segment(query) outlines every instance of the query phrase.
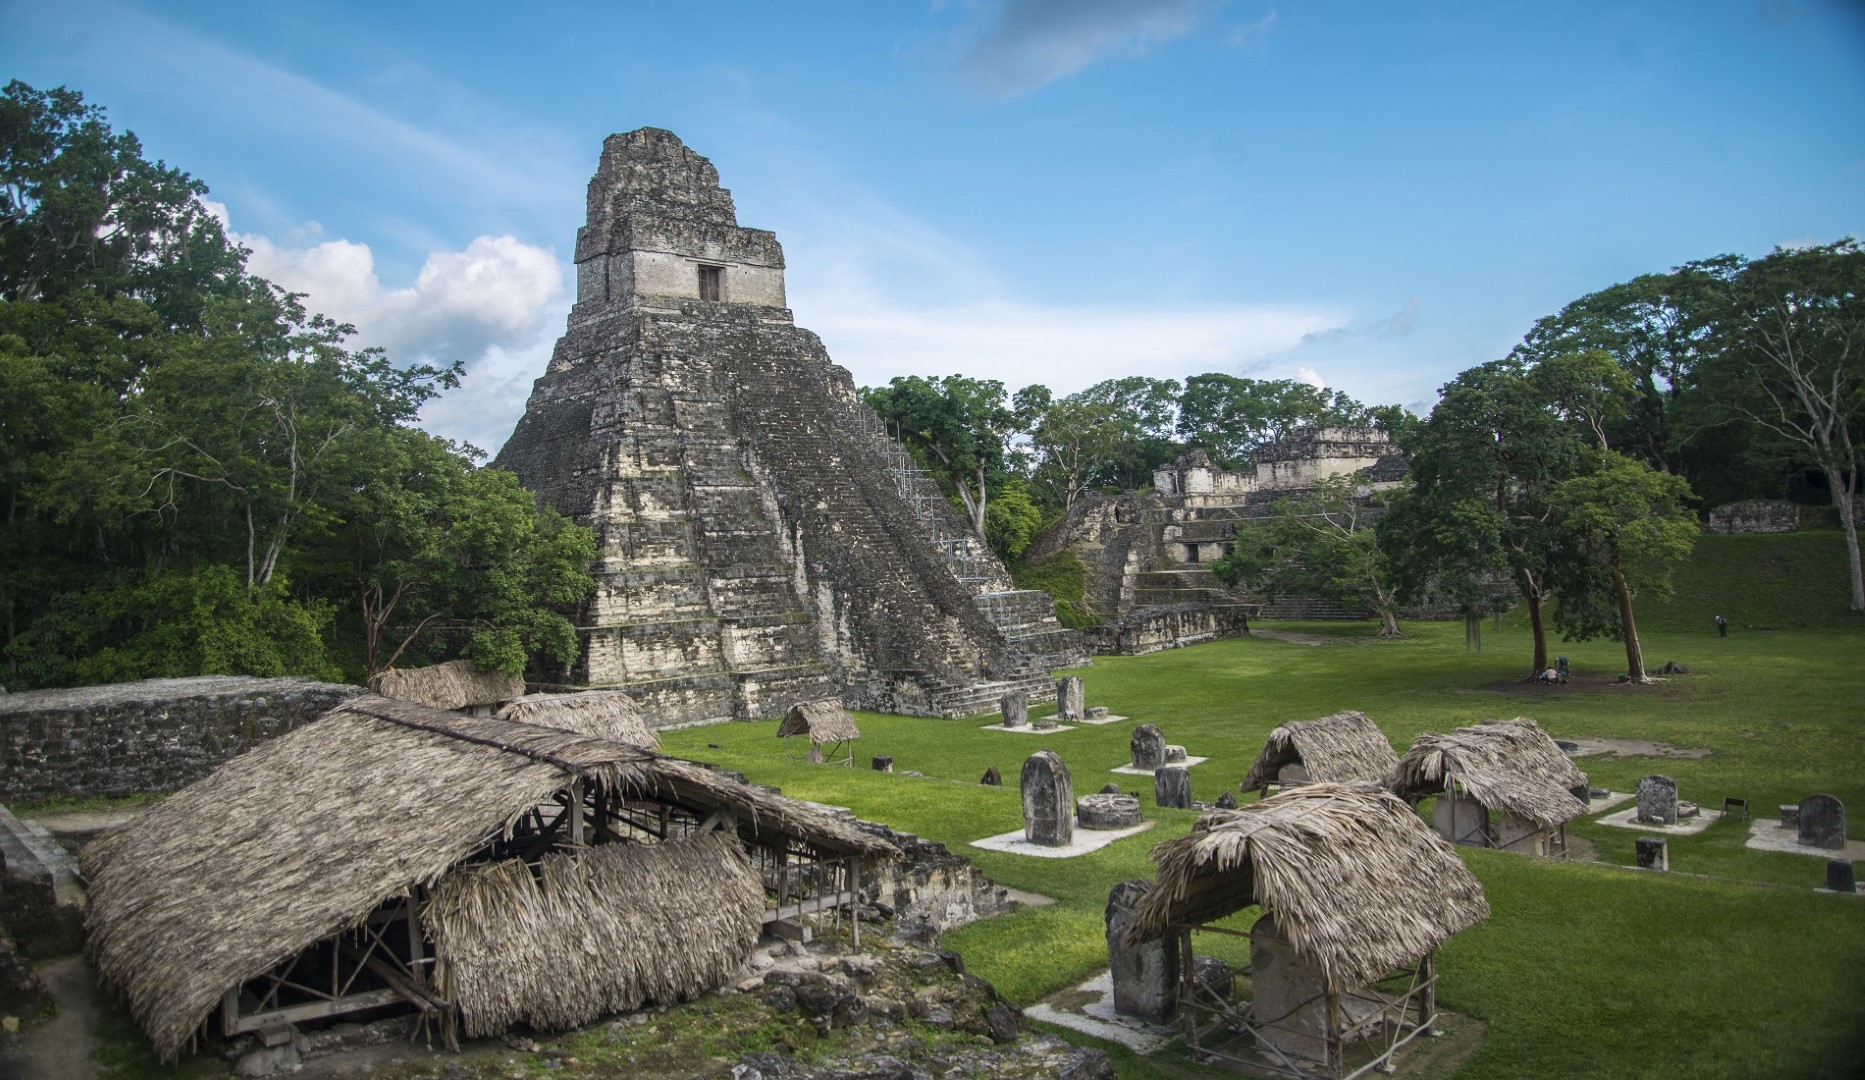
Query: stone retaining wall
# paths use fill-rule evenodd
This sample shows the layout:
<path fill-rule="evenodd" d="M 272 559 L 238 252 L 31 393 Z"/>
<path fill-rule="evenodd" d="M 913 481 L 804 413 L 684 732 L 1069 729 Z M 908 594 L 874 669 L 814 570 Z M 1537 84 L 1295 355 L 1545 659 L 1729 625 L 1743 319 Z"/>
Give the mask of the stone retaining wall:
<path fill-rule="evenodd" d="M 0 695 L 0 802 L 33 802 L 59 798 L 119 797 L 176 790 L 206 775 L 220 764 L 259 743 L 308 723 L 332 708 L 365 692 L 361 687 L 322 683 L 306 678 L 267 679 L 209 676 Z"/>

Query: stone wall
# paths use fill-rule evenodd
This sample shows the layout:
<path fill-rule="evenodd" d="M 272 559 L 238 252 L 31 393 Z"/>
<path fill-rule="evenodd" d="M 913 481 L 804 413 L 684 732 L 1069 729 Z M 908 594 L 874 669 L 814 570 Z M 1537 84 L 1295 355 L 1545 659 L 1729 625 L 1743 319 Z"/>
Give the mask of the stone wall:
<path fill-rule="evenodd" d="M 1096 653 L 1134 656 L 1248 633 L 1251 605 L 1226 605 L 1185 604 L 1163 607 L 1139 608 L 1109 620 L 1087 631 L 1091 646 Z"/>
<path fill-rule="evenodd" d="M 0 695 L 0 802 L 30 802 L 61 798 L 116 797 L 175 790 L 206 775 L 221 763 L 259 743 L 310 722 L 328 710 L 364 692 L 360 687 L 323 683 L 303 678 L 266 679 L 208 676 Z"/>
<path fill-rule="evenodd" d="M 1751 500 L 1715 507 L 1710 512 L 1707 531 L 1721 533 L 1776 533 L 1797 531 L 1801 523 L 1801 506 L 1790 502 L 1773 500 Z"/>

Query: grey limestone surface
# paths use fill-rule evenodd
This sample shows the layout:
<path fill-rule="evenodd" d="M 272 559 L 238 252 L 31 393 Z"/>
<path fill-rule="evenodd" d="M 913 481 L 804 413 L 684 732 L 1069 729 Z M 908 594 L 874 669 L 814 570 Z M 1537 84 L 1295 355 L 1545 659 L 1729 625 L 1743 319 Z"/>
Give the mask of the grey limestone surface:
<path fill-rule="evenodd" d="M 1675 781 L 1664 775 L 1654 774 L 1640 778 L 1637 783 L 1635 795 L 1637 808 L 1636 819 L 1641 823 L 1650 824 L 1673 825 L 1678 824 L 1678 790 Z"/>
<path fill-rule="evenodd" d="M 1171 1021 L 1177 1010 L 1179 967 L 1179 937 L 1174 933 L 1137 946 L 1129 945 L 1123 940 L 1136 919 L 1138 903 L 1152 889 L 1152 883 L 1144 879 L 1130 879 L 1113 886 L 1103 915 L 1115 1010 L 1119 1014 L 1161 1024 Z"/>
<path fill-rule="evenodd" d="M 1020 778 L 1020 791 L 1023 809 L 1026 839 L 1034 844 L 1056 847 L 1067 846 L 1073 836 L 1075 803 L 1070 772 L 1056 752 L 1044 750 L 1031 755 L 1024 763 Z"/>
<path fill-rule="evenodd" d="M 1846 820 L 1844 806 L 1838 798 L 1825 794 L 1815 794 L 1800 800 L 1797 822 L 1797 841 L 1800 845 L 1825 849 L 1843 849 L 1846 845 Z"/>

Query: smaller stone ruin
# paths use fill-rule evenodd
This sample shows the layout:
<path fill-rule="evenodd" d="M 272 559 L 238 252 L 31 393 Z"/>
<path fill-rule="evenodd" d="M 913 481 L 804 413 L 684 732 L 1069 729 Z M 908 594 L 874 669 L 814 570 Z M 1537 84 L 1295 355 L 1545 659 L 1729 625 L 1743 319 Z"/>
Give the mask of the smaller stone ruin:
<path fill-rule="evenodd" d="M 1156 806 L 1163 808 L 1192 809 L 1189 771 L 1183 766 L 1168 766 L 1157 769 L 1154 774 Z"/>
<path fill-rule="evenodd" d="M 1131 879 L 1115 885 L 1109 895 L 1104 917 L 1115 1013 L 1162 1025 L 1172 1020 L 1177 1011 L 1180 972 L 1179 935 L 1165 935 L 1138 946 L 1126 945 L 1125 940 L 1141 898 L 1154 886 L 1145 879 Z"/>
<path fill-rule="evenodd" d="M 999 700 L 999 705 L 1003 728 L 1021 728 L 1029 725 L 1028 708 L 1028 695 L 1020 691 L 1013 691 L 1003 695 Z"/>
<path fill-rule="evenodd" d="M 1075 801 L 1072 792 L 1072 779 L 1066 765 L 1055 752 L 1044 750 L 1032 755 L 1024 763 L 1020 778 L 1020 788 L 1024 817 L 1024 837 L 1029 843 L 1053 847 L 1067 847 L 1073 839 Z"/>
<path fill-rule="evenodd" d="M 1079 826 L 1086 830 L 1115 830 L 1137 826 L 1142 823 L 1140 802 L 1137 796 L 1116 793 L 1101 793 L 1084 796 L 1077 800 L 1077 817 Z"/>
<path fill-rule="evenodd" d="M 1679 803 L 1677 783 L 1668 776 L 1654 774 L 1640 778 L 1636 786 L 1636 820 L 1639 824 L 1669 826 L 1677 825 L 1680 818 L 1695 816 L 1698 811 L 1694 804 Z"/>
<path fill-rule="evenodd" d="M 1153 724 L 1142 724 L 1133 731 L 1130 738 L 1131 767 L 1140 770 L 1156 770 L 1167 763 L 1166 746 L 1161 730 Z"/>
<path fill-rule="evenodd" d="M 1846 821 L 1843 803 L 1836 797 L 1824 794 L 1815 794 L 1802 799 L 1798 805 L 1797 826 L 1797 843 L 1803 846 L 1842 851 L 1846 845 Z"/>
<path fill-rule="evenodd" d="M 1002 781 L 1001 772 L 997 766 L 993 765 L 987 768 L 979 783 L 984 786 L 1002 786 Z"/>

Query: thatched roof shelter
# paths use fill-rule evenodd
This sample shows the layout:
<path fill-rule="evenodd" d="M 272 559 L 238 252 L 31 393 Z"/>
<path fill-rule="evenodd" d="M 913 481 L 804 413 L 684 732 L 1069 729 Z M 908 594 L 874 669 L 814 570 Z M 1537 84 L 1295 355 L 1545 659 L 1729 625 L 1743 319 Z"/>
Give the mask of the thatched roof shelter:
<path fill-rule="evenodd" d="M 481 671 L 472 660 L 463 659 L 420 668 L 402 669 L 391 668 L 377 673 L 370 681 L 370 690 L 384 697 L 413 702 L 444 710 L 456 710 L 474 707 L 499 705 L 525 696 L 523 678 L 496 671 Z"/>
<path fill-rule="evenodd" d="M 1371 785 L 1314 784 L 1285 792 L 1234 811 L 1218 811 L 1201 816 L 1188 835 L 1163 842 L 1153 850 L 1159 882 L 1141 901 L 1127 941 L 1136 945 L 1186 927 L 1215 921 L 1254 904 L 1273 912 L 1295 951 L 1319 966 L 1330 990 L 1341 992 L 1362 986 L 1428 954 L 1451 936 L 1488 917 L 1490 912 L 1480 884 L 1444 840 L 1427 828 L 1403 801 Z"/>
<path fill-rule="evenodd" d="M 1356 781 L 1383 783 L 1399 760 L 1385 735 L 1363 712 L 1345 711 L 1312 720 L 1294 721 L 1277 726 L 1268 735 L 1264 747 L 1250 767 L 1241 785 L 1244 790 L 1262 788 L 1276 781 L 1282 767 L 1300 762 L 1312 782 L 1346 783 Z"/>
<path fill-rule="evenodd" d="M 1520 717 L 1511 720 L 1487 722 L 1446 733 L 1422 732 L 1399 761 L 1387 784 L 1395 792 L 1411 802 L 1454 786 L 1491 810 L 1519 815 L 1552 830 L 1586 813 L 1586 805 L 1570 791 L 1588 782 L 1587 775 L 1574 766 L 1554 742 L 1532 719 Z"/>
<path fill-rule="evenodd" d="M 657 733 L 649 726 L 637 703 L 623 691 L 598 690 L 575 693 L 527 695 L 503 707 L 494 714 L 498 719 L 547 727 L 654 749 L 660 746 Z"/>
<path fill-rule="evenodd" d="M 779 738 L 807 734 L 812 744 L 842 742 L 859 738 L 859 732 L 852 716 L 844 709 L 840 700 L 835 697 L 797 703 L 788 710 L 776 733 Z"/>
<path fill-rule="evenodd" d="M 631 1010 L 650 1000 L 668 1002 L 721 983 L 741 967 L 757 940 L 765 896 L 762 882 L 733 837 L 716 831 L 662 844 L 609 844 L 578 855 L 545 855 L 536 877 L 519 858 L 467 867 L 443 878 L 422 914 L 441 959 L 434 976 L 443 996 L 460 1007 L 468 1037 L 492 1036 L 519 1022 L 543 1031 L 585 1025 L 606 1014 Z"/>
<path fill-rule="evenodd" d="M 101 977 L 122 989 L 161 1058 L 173 1060 L 227 992 L 297 956 L 311 945 L 361 924 L 379 904 L 433 886 L 556 794 L 579 781 L 628 799 L 654 799 L 702 813 L 730 814 L 741 835 L 840 856 L 893 857 L 894 846 L 806 803 L 776 795 L 647 749 L 560 730 L 451 713 L 378 697 L 362 697 L 246 753 L 87 846 L 81 860 L 90 885 L 89 948 Z M 671 961 L 664 953 L 705 948 L 676 935 L 649 943 L 659 961 L 704 970 L 703 956 Z M 595 863 L 584 874 L 606 875 L 606 864 Z"/>

